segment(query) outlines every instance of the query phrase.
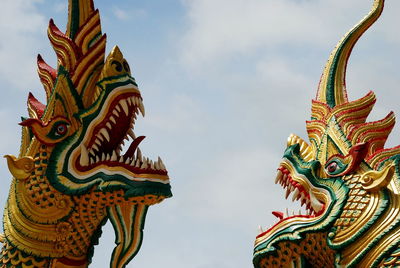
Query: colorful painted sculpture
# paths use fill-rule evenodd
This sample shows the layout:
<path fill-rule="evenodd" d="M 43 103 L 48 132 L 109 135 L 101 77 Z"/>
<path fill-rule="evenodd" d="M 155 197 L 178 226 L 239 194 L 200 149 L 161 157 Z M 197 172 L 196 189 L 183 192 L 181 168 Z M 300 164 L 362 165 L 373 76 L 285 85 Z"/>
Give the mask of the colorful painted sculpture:
<path fill-rule="evenodd" d="M 384 119 L 373 122 L 365 122 L 375 103 L 375 95 L 371 91 L 364 97 L 355 101 L 348 102 L 345 85 L 345 74 L 347 62 L 353 47 L 362 34 L 377 20 L 383 10 L 384 0 L 375 0 L 371 12 L 340 41 L 330 57 L 321 78 L 316 98 L 312 103 L 311 119 L 306 123 L 310 144 L 295 135 L 289 137 L 287 147 L 279 167 L 276 181 L 286 189 L 286 198 L 292 194 L 292 199 L 301 202 L 308 212 L 303 215 L 286 215 L 280 212 L 272 212 L 280 220 L 268 230 L 258 235 L 255 242 L 253 263 L 256 268 L 277 267 L 400 267 L 400 146 L 388 149 L 384 149 L 385 142 L 395 123 L 394 113 L 389 113 Z"/>
<path fill-rule="evenodd" d="M 30 93 L 28 99 L 29 118 L 22 119 L 22 142 L 19 156 L 6 155 L 8 166 L 13 176 L 9 195 L 3 218 L 4 234 L 0 236 L 3 245 L 0 255 L 0 267 L 87 267 L 90 263 L 94 248 L 101 234 L 102 227 L 109 218 L 116 232 L 116 246 L 113 252 L 110 267 L 124 267 L 136 254 L 141 246 L 145 217 L 149 206 L 160 202 L 171 195 L 169 180 L 166 169 L 161 159 L 153 161 L 143 156 L 138 146 L 144 137 L 136 137 L 133 130 L 138 113 L 144 114 L 142 97 L 126 60 L 116 46 L 105 60 L 106 36 L 101 33 L 100 17 L 91 0 L 69 0 L 69 16 L 66 34 L 62 33 L 50 19 L 48 35 L 58 59 L 57 71 L 47 64 L 38 56 L 38 72 L 46 92 L 47 104 L 42 104 Z M 132 141 L 125 153 L 121 149 L 129 136 Z"/>

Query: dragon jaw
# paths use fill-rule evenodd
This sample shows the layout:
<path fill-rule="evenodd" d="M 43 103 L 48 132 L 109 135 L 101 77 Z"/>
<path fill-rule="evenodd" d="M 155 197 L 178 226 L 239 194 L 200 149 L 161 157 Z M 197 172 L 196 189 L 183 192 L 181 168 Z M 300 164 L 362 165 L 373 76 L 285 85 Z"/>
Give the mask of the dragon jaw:
<path fill-rule="evenodd" d="M 141 95 L 132 77 L 128 76 L 117 77 L 118 82 L 116 87 L 114 82 L 108 85 L 108 90 L 99 96 L 100 100 L 92 107 L 80 114 L 83 124 L 87 124 L 86 131 L 79 136 L 76 142 L 71 144 L 71 149 L 67 149 L 65 154 L 68 160 L 68 165 L 58 165 L 59 174 L 72 174 L 71 181 L 76 181 L 76 187 L 91 186 L 99 181 L 97 174 L 101 174 L 100 188 L 110 187 L 114 189 L 118 186 L 125 188 L 136 183 L 148 182 L 160 185 L 160 190 L 164 187 L 165 195 L 170 197 L 169 188 L 169 180 L 165 166 L 160 158 L 154 162 L 143 156 L 139 148 L 139 144 L 145 136 L 136 137 L 133 129 L 139 113 L 145 114 Z M 123 154 L 122 147 L 129 136 L 132 140 L 127 151 Z M 135 190 L 131 189 L 130 195 L 139 190 L 137 184 Z M 100 101 L 105 94 L 104 100 Z M 60 176 L 62 181 L 64 176 Z"/>
<path fill-rule="evenodd" d="M 301 205 L 305 207 L 307 213 L 291 214 L 274 211 L 273 214 L 280 220 L 271 227 L 256 237 L 254 253 L 254 262 L 258 263 L 261 257 L 266 254 L 272 254 L 277 250 L 276 245 L 281 241 L 299 241 L 310 231 L 322 230 L 331 224 L 338 215 L 345 202 L 344 196 L 347 190 L 342 182 L 336 179 L 328 178 L 322 179 L 318 176 L 322 173 L 320 163 L 312 160 L 310 153 L 310 147 L 302 140 L 295 135 L 291 135 L 282 161 L 279 166 L 275 182 L 281 184 L 286 190 L 285 197 L 288 198 L 292 194 L 292 201 L 299 201 Z"/>

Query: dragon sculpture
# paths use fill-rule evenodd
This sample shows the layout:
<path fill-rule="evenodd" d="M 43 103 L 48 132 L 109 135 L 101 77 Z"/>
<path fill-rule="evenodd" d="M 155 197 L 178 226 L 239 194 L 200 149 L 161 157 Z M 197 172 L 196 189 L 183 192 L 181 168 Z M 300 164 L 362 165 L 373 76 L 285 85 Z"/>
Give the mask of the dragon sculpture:
<path fill-rule="evenodd" d="M 381 15 L 384 5 L 384 0 L 375 0 L 370 13 L 345 35 L 333 51 L 326 65 L 320 81 L 316 97 L 312 102 L 311 120 L 306 122 L 309 143 L 292 134 L 288 139 L 287 147 L 277 173 L 276 182 L 286 189 L 286 199 L 290 194 L 293 201 L 298 200 L 306 209 L 306 213 L 291 216 L 277 211 L 273 213 L 279 221 L 266 231 L 259 234 L 255 240 L 253 263 L 255 268 L 281 267 L 400 267 L 400 146 L 387 149 L 384 145 L 395 123 L 395 117 L 391 111 L 384 119 L 373 122 L 365 122 L 376 100 L 373 91 L 356 101 L 348 101 L 345 84 L 346 67 L 351 52 L 356 42 L 362 35 Z"/>
<path fill-rule="evenodd" d="M 110 267 L 124 267 L 137 253 L 141 245 L 145 218 L 149 206 L 156 204 L 172 195 L 166 168 L 161 159 L 153 161 L 143 156 L 138 146 L 145 136 L 136 137 L 133 130 L 138 115 L 145 113 L 141 95 L 129 66 L 118 47 L 114 47 L 109 55 L 105 58 L 106 36 L 101 31 L 99 11 L 94 8 L 93 0 L 69 0 L 69 13 L 66 33 L 61 32 L 51 19 L 48 28 L 48 36 L 57 56 L 57 70 L 47 65 L 39 54 L 38 59 L 38 74 L 46 92 L 47 104 L 42 104 L 30 93 L 28 99 L 28 118 L 22 118 L 22 136 L 19 156 L 6 155 L 8 167 L 13 176 L 3 219 L 4 235 L 0 235 L 3 246 L 0 252 L 0 267 L 6 268 L 15 267 L 88 267 L 105 222 L 110 219 L 116 234 L 116 246 L 112 254 Z M 123 146 L 127 140 L 132 141 L 125 152 Z"/>

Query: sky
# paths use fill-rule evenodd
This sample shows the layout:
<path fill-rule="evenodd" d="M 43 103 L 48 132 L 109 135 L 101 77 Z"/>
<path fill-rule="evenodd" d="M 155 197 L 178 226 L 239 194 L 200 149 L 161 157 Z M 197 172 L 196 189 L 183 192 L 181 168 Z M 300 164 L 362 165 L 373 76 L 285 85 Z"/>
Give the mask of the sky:
<path fill-rule="evenodd" d="M 129 62 L 134 76 L 140 87 L 146 109 L 146 117 L 137 121 L 135 133 L 147 137 L 141 145 L 143 154 L 155 160 L 159 154 L 168 168 L 174 197 L 148 209 L 142 249 L 127 267 L 222 268 L 241 268 L 252 267 L 252 251 L 259 224 L 265 228 L 277 221 L 271 211 L 300 207 L 284 199 L 284 190 L 273 181 L 290 132 L 306 139 L 305 122 L 310 116 L 311 99 L 315 96 L 319 79 L 328 56 L 342 36 L 371 9 L 372 0 L 148 0 L 121 0 L 117 1 L 95 0 L 96 7 L 100 9 L 103 30 L 108 36 L 107 51 L 117 44 Z M 0 155 L 18 154 L 20 139 L 19 121 L 21 116 L 27 116 L 26 101 L 29 90 L 44 102 L 44 93 L 36 73 L 36 56 L 39 52 L 49 64 L 55 65 L 56 59 L 46 36 L 48 19 L 53 18 L 60 29 L 65 29 L 67 17 L 67 0 L 1 0 L 0 19 L 0 123 Z M 350 59 L 347 75 L 347 87 L 350 100 L 358 99 L 371 90 L 375 91 L 378 100 L 369 120 L 379 120 L 392 110 L 400 115 L 400 78 L 398 64 L 400 58 L 399 1 L 387 0 L 385 10 L 380 20 L 359 40 Z M 107 267 L 114 247 L 114 232 L 109 222 L 103 229 L 103 235 L 96 247 L 92 267 Z M 4 159 L 0 164 L 0 207 L 4 207 L 11 178 Z M 400 127 L 396 126 L 386 146 L 400 145 Z"/>

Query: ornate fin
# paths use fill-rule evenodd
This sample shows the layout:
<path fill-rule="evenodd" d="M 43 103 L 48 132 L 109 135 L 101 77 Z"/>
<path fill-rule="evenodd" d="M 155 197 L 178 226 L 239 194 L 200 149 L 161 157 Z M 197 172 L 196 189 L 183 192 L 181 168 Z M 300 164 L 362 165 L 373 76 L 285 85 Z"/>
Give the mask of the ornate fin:
<path fill-rule="evenodd" d="M 349 57 L 352 50 L 357 41 L 362 35 L 380 16 L 383 10 L 384 0 L 374 0 L 373 6 L 369 14 L 365 18 L 346 34 L 338 44 L 332 53 L 326 65 L 322 75 L 316 97 L 316 100 L 327 104 L 332 108 L 343 103 L 347 102 L 347 95 L 345 81 L 346 68 Z"/>
<path fill-rule="evenodd" d="M 56 70 L 47 64 L 43 59 L 40 54 L 39 54 L 37 58 L 38 72 L 39 77 L 41 82 L 42 83 L 46 93 L 47 101 L 48 101 L 51 95 L 53 89 L 57 74 Z"/>
<path fill-rule="evenodd" d="M 28 98 L 27 104 L 28 106 L 28 111 L 30 118 L 39 119 L 43 116 L 46 106 L 39 101 L 34 97 L 32 93 L 29 93 Z"/>

